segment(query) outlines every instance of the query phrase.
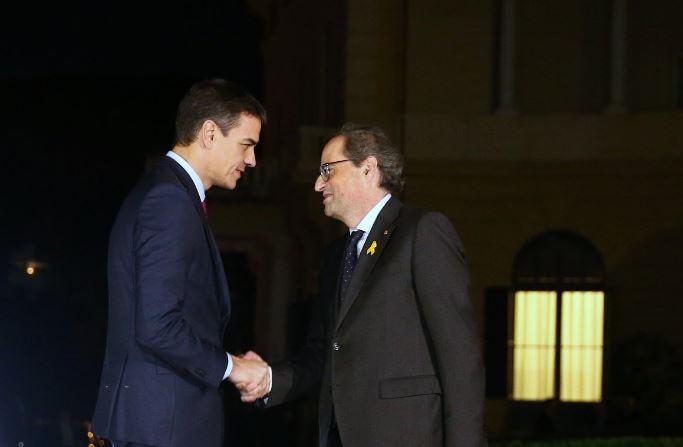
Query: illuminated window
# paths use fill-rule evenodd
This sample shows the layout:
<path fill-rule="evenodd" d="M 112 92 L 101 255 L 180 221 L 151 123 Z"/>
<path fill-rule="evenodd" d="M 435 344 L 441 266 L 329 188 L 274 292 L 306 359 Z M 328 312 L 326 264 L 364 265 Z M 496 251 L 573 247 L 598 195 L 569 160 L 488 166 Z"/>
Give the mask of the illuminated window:
<path fill-rule="evenodd" d="M 602 396 L 602 378 L 604 303 L 604 293 L 600 291 L 562 292 L 562 317 L 560 377 L 560 399 L 564 401 L 591 402 L 600 401 Z"/>
<path fill-rule="evenodd" d="M 678 60 L 677 69 L 677 88 L 676 107 L 683 110 L 683 56 L 679 56 Z"/>
<path fill-rule="evenodd" d="M 514 342 L 513 398 L 517 400 L 544 400 L 554 397 L 554 373 L 556 342 L 556 293 L 539 291 L 519 291 L 515 293 Z"/>
<path fill-rule="evenodd" d="M 602 396 L 605 295 L 603 289 L 603 266 L 601 257 L 593 245 L 584 238 L 572 232 L 563 231 L 546 233 L 529 241 L 517 255 L 514 266 L 513 321 L 510 337 L 512 386 L 510 394 L 513 400 L 537 401 L 556 398 L 569 402 L 600 402 Z"/>

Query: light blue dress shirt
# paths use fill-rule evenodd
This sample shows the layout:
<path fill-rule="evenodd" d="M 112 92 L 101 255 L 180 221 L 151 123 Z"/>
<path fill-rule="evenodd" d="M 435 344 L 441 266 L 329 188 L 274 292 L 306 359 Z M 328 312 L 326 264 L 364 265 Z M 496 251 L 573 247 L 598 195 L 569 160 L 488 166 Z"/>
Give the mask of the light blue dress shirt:
<path fill-rule="evenodd" d="M 186 160 L 176 153 L 172 151 L 168 151 L 166 155 L 174 160 L 181 165 L 191 178 L 196 188 L 199 195 L 201 201 L 203 202 L 206 196 L 204 187 L 202 182 L 199 176 L 196 172 Z"/>
<path fill-rule="evenodd" d="M 370 210 L 355 228 L 349 230 L 350 233 L 356 230 L 361 230 L 364 232 L 356 247 L 357 251 L 357 256 L 359 256 L 361 251 L 374 224 L 380 212 L 392 196 L 388 193 Z"/>
<path fill-rule="evenodd" d="M 176 153 L 172 151 L 168 151 L 166 155 L 176 161 L 188 174 L 192 180 L 196 188 L 202 203 L 205 199 L 206 195 L 203 184 L 199 176 L 196 172 L 186 160 Z M 232 371 L 233 367 L 233 362 L 231 357 L 229 353 L 226 353 L 228 358 L 228 365 L 224 374 L 223 379 L 224 380 L 229 376 Z"/>
<path fill-rule="evenodd" d="M 391 193 L 388 193 L 368 212 L 355 228 L 349 230 L 349 234 L 354 231 L 361 230 L 364 232 L 356 247 L 357 252 L 357 256 L 359 256 L 371 229 L 375 222 L 379 214 L 391 197 Z M 272 370 L 271 370 L 269 386 L 269 392 L 272 388 Z M 268 397 L 263 400 L 267 403 L 269 399 Z"/>

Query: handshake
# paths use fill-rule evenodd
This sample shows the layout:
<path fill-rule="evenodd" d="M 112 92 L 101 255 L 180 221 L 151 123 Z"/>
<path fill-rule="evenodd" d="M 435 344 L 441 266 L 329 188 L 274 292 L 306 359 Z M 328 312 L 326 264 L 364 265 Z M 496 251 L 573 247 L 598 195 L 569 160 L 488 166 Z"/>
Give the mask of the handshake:
<path fill-rule="evenodd" d="M 271 383 L 270 369 L 267 363 L 256 353 L 250 351 L 240 356 L 231 356 L 233 361 L 233 368 L 227 379 L 240 391 L 242 402 L 250 403 L 267 396 L 270 391 Z"/>

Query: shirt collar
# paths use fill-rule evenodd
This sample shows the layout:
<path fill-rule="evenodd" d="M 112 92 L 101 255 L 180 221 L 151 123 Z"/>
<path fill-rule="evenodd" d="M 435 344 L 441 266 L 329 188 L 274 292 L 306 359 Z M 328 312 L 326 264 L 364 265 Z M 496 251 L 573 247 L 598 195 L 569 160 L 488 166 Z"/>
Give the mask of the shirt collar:
<path fill-rule="evenodd" d="M 379 214 L 385 205 L 391 197 L 391 193 L 387 193 L 365 216 L 359 223 L 356 228 L 348 230 L 351 232 L 355 230 L 362 230 L 367 235 L 370 231 Z"/>
<path fill-rule="evenodd" d="M 201 201 L 204 202 L 206 196 L 203 184 L 200 178 L 196 172 L 185 159 L 173 151 L 169 151 L 166 155 L 176 161 L 188 174 L 192 180 L 196 188 L 199 195 Z"/>

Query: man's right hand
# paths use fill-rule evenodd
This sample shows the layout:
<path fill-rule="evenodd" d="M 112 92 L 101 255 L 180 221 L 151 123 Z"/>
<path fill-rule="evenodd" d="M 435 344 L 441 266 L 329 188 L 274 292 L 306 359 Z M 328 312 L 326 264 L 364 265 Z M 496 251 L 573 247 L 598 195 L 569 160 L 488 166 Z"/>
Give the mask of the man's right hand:
<path fill-rule="evenodd" d="M 253 402 L 269 393 L 270 376 L 268 366 L 259 356 L 240 357 L 232 356 L 233 368 L 228 378 L 241 392 L 241 400 L 244 402 Z"/>

